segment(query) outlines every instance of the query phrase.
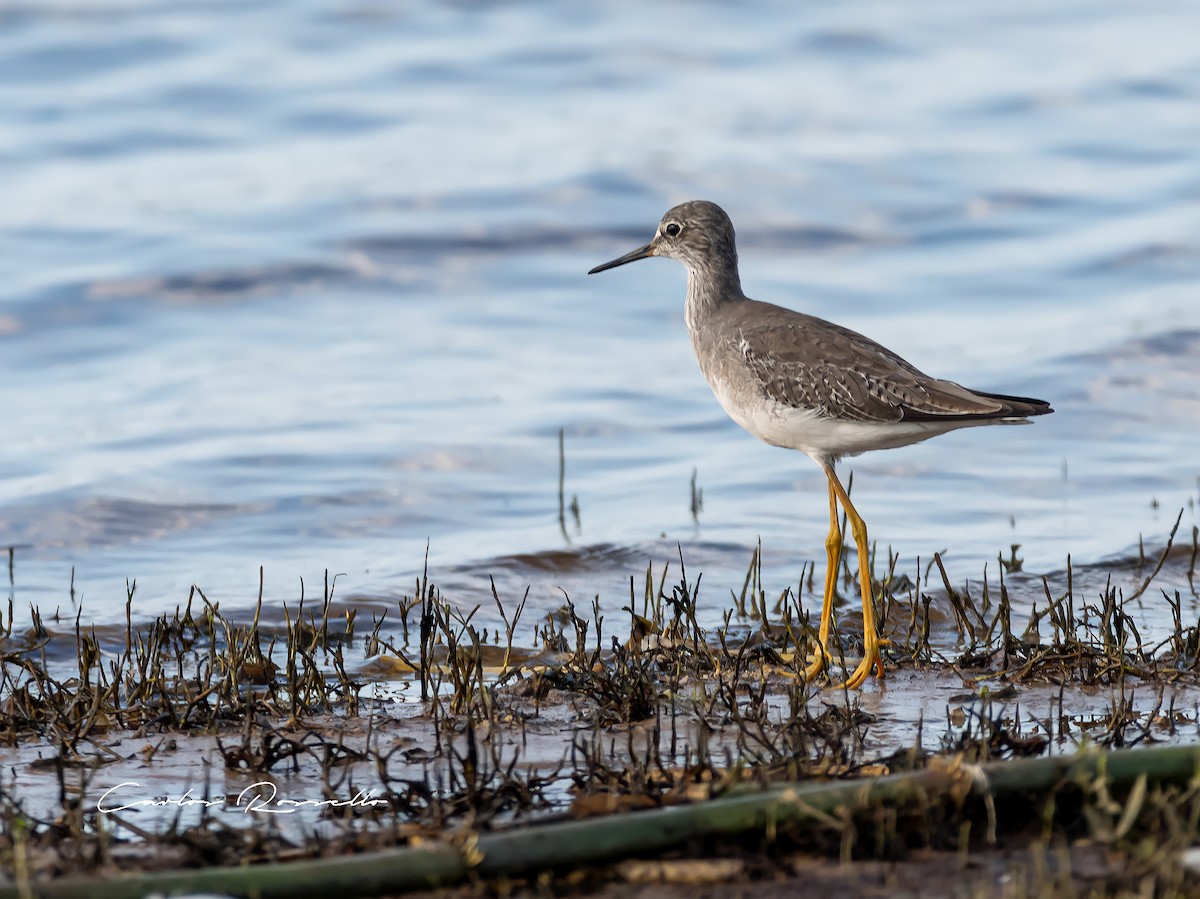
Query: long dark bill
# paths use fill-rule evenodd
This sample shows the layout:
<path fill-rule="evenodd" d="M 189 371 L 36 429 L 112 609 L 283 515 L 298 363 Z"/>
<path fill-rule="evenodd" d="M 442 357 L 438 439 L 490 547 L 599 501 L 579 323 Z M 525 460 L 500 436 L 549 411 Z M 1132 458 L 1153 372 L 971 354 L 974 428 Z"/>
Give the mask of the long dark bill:
<path fill-rule="evenodd" d="M 653 244 L 651 243 L 613 260 L 595 267 L 588 272 L 589 275 L 594 274 L 632 262 L 655 255 L 653 248 Z"/>

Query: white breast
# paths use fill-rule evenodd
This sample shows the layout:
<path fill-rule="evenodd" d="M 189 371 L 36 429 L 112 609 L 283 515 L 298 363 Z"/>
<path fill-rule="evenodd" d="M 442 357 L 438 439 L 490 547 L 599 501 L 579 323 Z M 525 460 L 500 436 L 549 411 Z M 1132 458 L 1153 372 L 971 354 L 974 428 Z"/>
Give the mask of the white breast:
<path fill-rule="evenodd" d="M 735 395 L 724 382 L 709 382 L 715 396 L 728 415 L 750 434 L 771 445 L 803 451 L 815 459 L 856 455 L 870 450 L 892 448 L 908 445 L 965 425 L 970 422 L 896 422 L 882 423 L 843 421 L 826 418 L 813 410 L 787 406 L 760 394 L 755 396 Z"/>

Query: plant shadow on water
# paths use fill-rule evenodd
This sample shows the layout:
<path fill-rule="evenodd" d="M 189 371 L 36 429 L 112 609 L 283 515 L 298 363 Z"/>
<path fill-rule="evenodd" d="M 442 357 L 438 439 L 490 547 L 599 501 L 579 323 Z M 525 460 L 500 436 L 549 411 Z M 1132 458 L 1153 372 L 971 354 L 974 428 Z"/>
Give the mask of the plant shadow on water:
<path fill-rule="evenodd" d="M 252 615 L 227 616 L 197 588 L 176 612 L 139 625 L 132 614 L 137 584 L 128 585 L 125 627 L 88 627 L 31 609 L 27 626 L 15 628 L 11 600 L 0 646 L 0 757 L 10 774 L 0 782 L 0 858 L 11 883 L 41 883 L 72 875 L 292 860 L 513 830 L 533 824 L 694 805 L 786 784 L 849 780 L 869 783 L 887 775 L 1071 753 L 1083 746 L 1115 748 L 1195 738 L 1200 687 L 1200 627 L 1181 592 L 1159 591 L 1172 616 L 1170 634 L 1152 644 L 1139 633 L 1140 604 L 1158 577 L 1194 583 L 1196 545 L 1169 545 L 1136 561 L 1147 574 L 1129 597 L 1093 568 L 1036 579 L 1022 573 L 1016 546 L 1000 563 L 998 580 L 957 586 L 939 556 L 914 580 L 898 572 L 894 555 L 878 567 L 874 599 L 890 643 L 888 679 L 857 693 L 802 679 L 816 635 L 793 588 L 768 597 L 758 547 L 717 628 L 696 621 L 702 577 L 691 578 L 684 559 L 648 568 L 619 614 L 567 601 L 539 622 L 523 621 L 526 602 L 491 596 L 500 628 L 477 623 L 480 607 L 462 610 L 442 594 L 426 569 L 393 608 L 336 598 L 332 579 L 316 601 L 303 597 L 274 621 L 260 600 Z M 1164 889 L 1178 883 L 1179 870 L 1135 858 L 1136 837 L 1179 847 L 1196 836 L 1193 788 L 1157 787 L 1132 810 L 1106 794 L 1102 781 L 984 803 L 943 797 L 920 808 L 884 803 L 826 818 L 816 826 L 704 850 L 741 859 L 753 844 L 759 872 L 799 857 L 898 858 L 920 848 L 968 853 L 1024 828 L 1035 808 L 1047 842 L 1085 835 L 1123 856 L 1102 874 L 1113 889 L 1153 874 Z M 841 666 L 854 665 L 855 580 L 848 568 L 839 580 Z"/>

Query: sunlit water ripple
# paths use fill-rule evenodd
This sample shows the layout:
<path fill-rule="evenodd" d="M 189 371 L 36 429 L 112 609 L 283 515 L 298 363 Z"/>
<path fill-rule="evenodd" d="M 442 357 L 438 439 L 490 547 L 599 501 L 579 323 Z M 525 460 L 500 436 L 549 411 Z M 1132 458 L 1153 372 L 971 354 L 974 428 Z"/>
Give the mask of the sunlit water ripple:
<path fill-rule="evenodd" d="M 531 618 L 571 597 L 619 608 L 647 567 L 684 557 L 714 623 L 761 537 L 768 583 L 780 591 L 824 550 L 823 476 L 805 457 L 758 444 L 725 419 L 698 373 L 682 324 L 683 271 L 658 260 L 588 279 L 586 269 L 644 242 L 669 204 L 698 196 L 721 202 L 738 224 L 744 284 L 751 295 L 831 318 L 883 341 L 924 369 L 984 389 L 1046 397 L 1058 412 L 1028 428 L 970 429 L 912 448 L 850 460 L 858 501 L 878 540 L 911 568 L 940 550 L 957 578 L 976 578 L 1015 542 L 1033 574 L 1114 561 L 1136 583 L 1138 537 L 1155 553 L 1183 508 L 1182 542 L 1196 523 L 1200 361 L 1200 15 L 1193 3 L 999 3 L 898 5 L 868 0 L 797 11 L 792 4 L 502 4 L 67 2 L 36 2 L 0 10 L 0 275 L 0 545 L 15 545 L 14 604 L 70 609 L 71 572 L 88 621 L 122 620 L 127 579 L 137 578 L 136 613 L 147 618 L 181 603 L 194 583 L 225 609 L 253 603 L 261 565 L 271 606 L 317 592 L 328 568 L 341 595 L 392 598 L 410 591 L 429 547 L 430 575 L 464 608 L 488 601 L 491 575 L 506 598 L 530 589 Z M 578 497 L 580 519 L 559 530 L 558 431 L 566 435 L 566 498 Z M 1181 563 L 1168 568 L 1164 586 L 1187 590 Z M 697 520 L 690 510 L 693 469 L 704 500 Z"/>

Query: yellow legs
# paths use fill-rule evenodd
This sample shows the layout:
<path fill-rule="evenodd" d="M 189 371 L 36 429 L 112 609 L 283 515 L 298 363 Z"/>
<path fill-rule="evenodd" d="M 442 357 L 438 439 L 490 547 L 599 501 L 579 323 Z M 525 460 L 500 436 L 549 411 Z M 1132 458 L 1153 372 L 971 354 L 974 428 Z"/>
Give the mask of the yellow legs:
<path fill-rule="evenodd" d="M 819 642 L 814 662 L 806 669 L 805 676 L 809 681 L 825 669 L 829 659 L 829 636 L 833 612 L 833 600 L 840 563 L 842 536 L 838 522 L 838 503 L 844 508 L 858 550 L 858 566 L 863 605 L 864 635 L 864 658 L 844 684 L 853 689 L 860 687 L 873 670 L 882 679 L 884 670 L 879 648 L 887 642 L 880 639 L 875 621 L 866 524 L 857 512 L 834 470 L 831 462 L 821 462 L 828 479 L 830 515 L 830 530 L 826 540 L 827 565 L 821 614 L 818 634 Z"/>

